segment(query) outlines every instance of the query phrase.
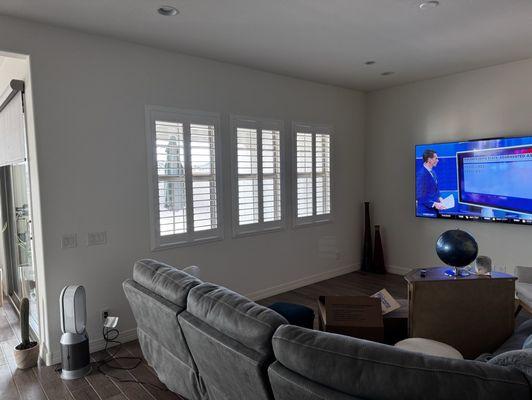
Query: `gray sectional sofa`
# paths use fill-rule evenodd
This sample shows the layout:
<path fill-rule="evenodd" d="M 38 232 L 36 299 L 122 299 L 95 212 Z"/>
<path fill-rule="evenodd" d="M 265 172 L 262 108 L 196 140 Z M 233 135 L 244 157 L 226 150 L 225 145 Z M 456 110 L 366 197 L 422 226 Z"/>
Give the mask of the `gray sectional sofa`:
<path fill-rule="evenodd" d="M 456 360 L 423 355 L 372 342 L 292 326 L 279 314 L 221 286 L 203 282 L 180 270 L 152 260 L 140 260 L 134 265 L 133 278 L 125 281 L 123 287 L 137 322 L 139 341 L 145 358 L 169 389 L 191 400 L 347 400 L 484 399 L 532 399 L 530 377 L 515 369 L 478 361 Z M 532 320 L 518 336 L 510 338 L 506 345 L 507 350 L 519 348 L 527 333 L 532 333 Z"/>

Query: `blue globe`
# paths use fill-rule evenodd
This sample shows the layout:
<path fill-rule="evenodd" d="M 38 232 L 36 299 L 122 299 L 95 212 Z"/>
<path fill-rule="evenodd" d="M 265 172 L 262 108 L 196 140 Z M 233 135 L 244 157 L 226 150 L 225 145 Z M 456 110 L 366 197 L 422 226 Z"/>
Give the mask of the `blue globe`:
<path fill-rule="evenodd" d="M 453 267 L 464 267 L 472 263 L 476 259 L 478 252 L 478 245 L 473 236 L 466 232 L 458 229 L 453 230 L 449 230 L 441 234 L 436 243 L 436 251 L 440 259 L 446 264 Z"/>

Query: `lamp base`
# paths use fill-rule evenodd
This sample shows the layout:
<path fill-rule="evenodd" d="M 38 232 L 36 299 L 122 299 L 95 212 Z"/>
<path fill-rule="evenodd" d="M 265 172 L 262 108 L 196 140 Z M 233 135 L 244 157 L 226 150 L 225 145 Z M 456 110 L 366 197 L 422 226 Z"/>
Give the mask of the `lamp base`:
<path fill-rule="evenodd" d="M 453 277 L 466 277 L 471 275 L 471 274 L 468 270 L 464 268 L 453 267 L 444 271 L 445 275 Z"/>

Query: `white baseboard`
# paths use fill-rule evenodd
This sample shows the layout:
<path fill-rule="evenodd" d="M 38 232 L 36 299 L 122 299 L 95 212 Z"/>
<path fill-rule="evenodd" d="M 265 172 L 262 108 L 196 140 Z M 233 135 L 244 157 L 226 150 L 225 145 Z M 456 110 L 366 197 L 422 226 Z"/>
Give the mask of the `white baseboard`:
<path fill-rule="evenodd" d="M 133 328 L 125 331 L 121 331 L 119 336 L 117 340 L 123 343 L 129 342 L 137 339 L 137 329 Z M 90 354 L 105 349 L 105 339 L 101 338 L 93 340 L 89 341 Z M 61 356 L 60 351 L 54 353 L 48 352 L 46 355 L 45 361 L 47 365 L 53 365 L 57 364 L 61 362 Z M 109 347 L 113 347 L 111 344 Z"/>
<path fill-rule="evenodd" d="M 246 294 L 245 296 L 254 301 L 256 301 L 279 294 L 315 283 L 349 273 L 359 269 L 359 264 L 353 264 L 348 266 L 342 267 L 312 275 L 289 282 L 272 287 L 260 290 Z"/>
<path fill-rule="evenodd" d="M 399 266 L 386 265 L 386 272 L 388 273 L 400 275 L 405 275 L 411 271 L 413 269 L 411 268 L 407 268 Z"/>

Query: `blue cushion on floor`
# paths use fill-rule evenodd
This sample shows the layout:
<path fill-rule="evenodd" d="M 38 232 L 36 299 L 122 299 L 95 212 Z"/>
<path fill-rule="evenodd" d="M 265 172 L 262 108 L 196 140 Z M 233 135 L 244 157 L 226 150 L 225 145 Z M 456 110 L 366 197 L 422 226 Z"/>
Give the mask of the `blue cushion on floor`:
<path fill-rule="evenodd" d="M 275 311 L 284 317 L 290 324 L 310 329 L 313 329 L 314 317 L 315 316 L 314 311 L 310 308 L 302 305 L 290 303 L 282 302 L 277 302 L 270 305 L 269 308 Z"/>

